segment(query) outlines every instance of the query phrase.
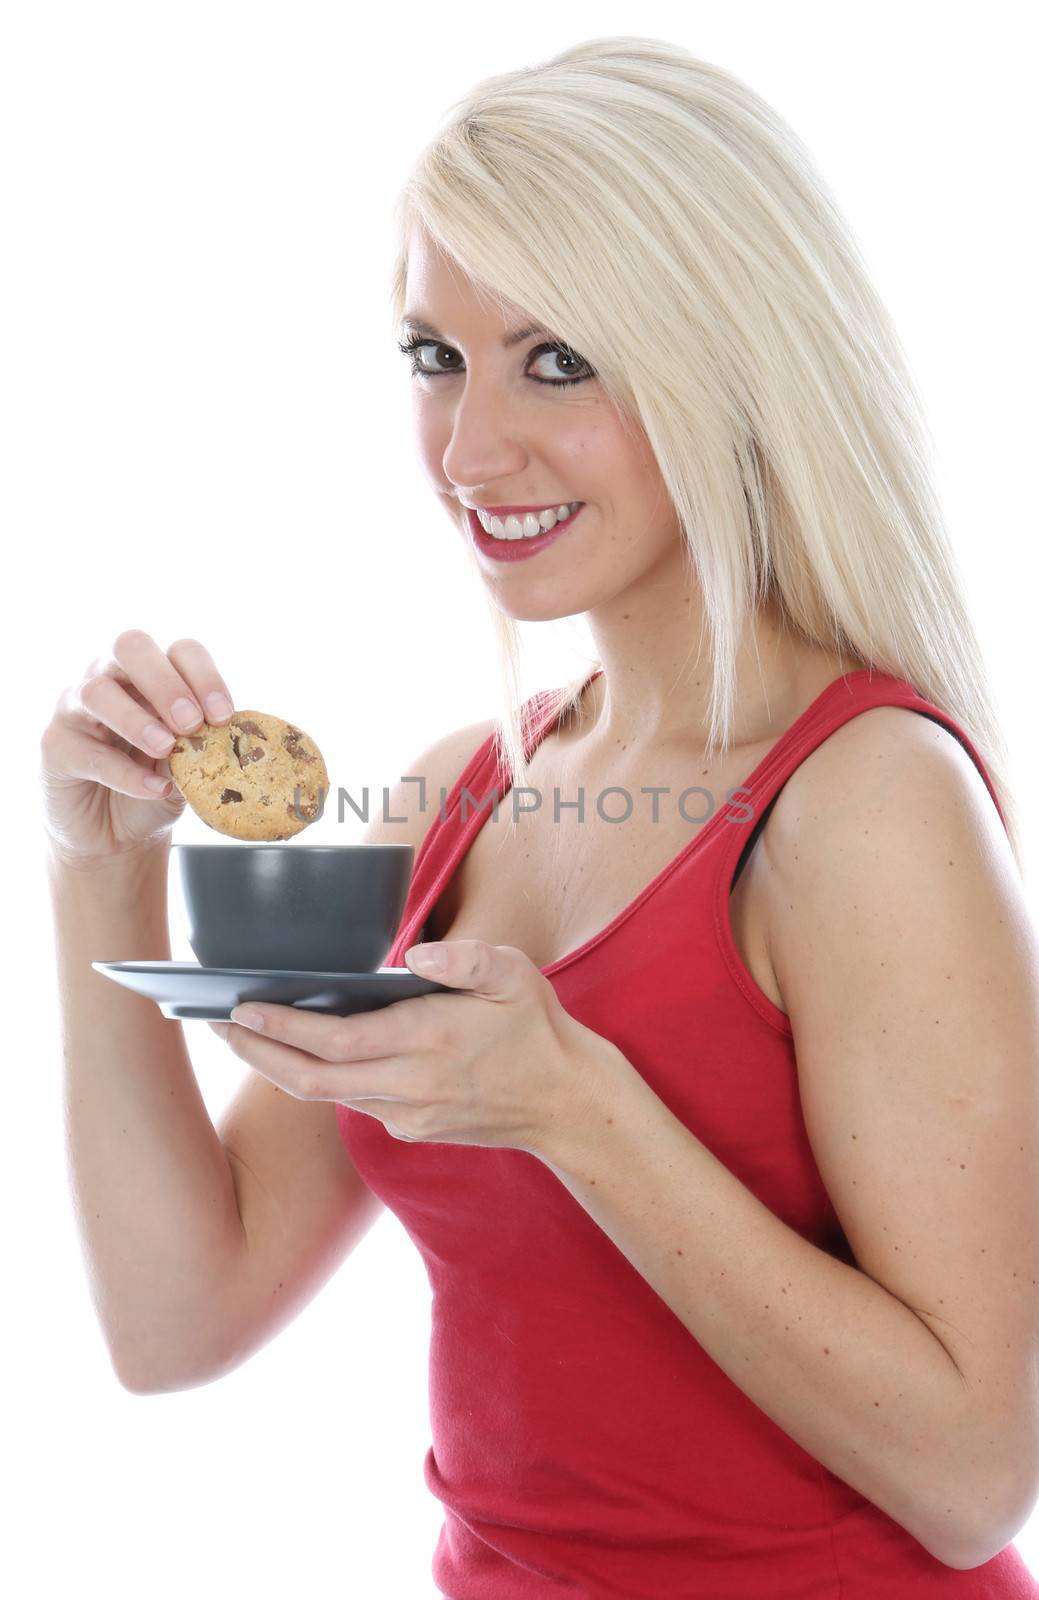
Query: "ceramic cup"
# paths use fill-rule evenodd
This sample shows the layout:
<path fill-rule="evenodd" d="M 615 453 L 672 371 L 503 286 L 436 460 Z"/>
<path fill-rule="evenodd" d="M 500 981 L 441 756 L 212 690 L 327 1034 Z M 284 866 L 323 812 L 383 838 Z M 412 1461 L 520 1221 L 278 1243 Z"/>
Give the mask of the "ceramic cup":
<path fill-rule="evenodd" d="M 174 845 L 191 949 L 203 967 L 342 973 L 372 973 L 382 965 L 392 946 L 406 902 L 415 852 L 411 845 L 305 846 L 294 842 L 267 844 L 238 841 L 224 845 Z"/>

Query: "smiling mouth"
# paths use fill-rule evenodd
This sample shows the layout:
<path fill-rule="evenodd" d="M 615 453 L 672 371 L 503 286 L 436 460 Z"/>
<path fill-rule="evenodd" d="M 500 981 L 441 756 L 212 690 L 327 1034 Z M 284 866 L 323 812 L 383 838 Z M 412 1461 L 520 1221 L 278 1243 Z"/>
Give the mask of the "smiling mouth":
<path fill-rule="evenodd" d="M 584 502 L 574 502 L 575 510 L 569 510 L 566 517 L 550 526 L 527 535 L 520 531 L 496 535 L 485 530 L 476 511 L 466 507 L 465 514 L 472 540 L 480 554 L 500 563 L 509 563 L 530 558 L 549 548 L 559 539 L 564 538 L 583 512 Z M 509 517 L 506 521 L 506 529 L 509 522 L 517 523 L 518 519 Z M 500 521 L 494 519 L 500 528 Z"/>
<path fill-rule="evenodd" d="M 470 508 L 470 513 L 488 537 L 501 541 L 538 538 L 572 519 L 583 506 L 583 502 L 570 502 L 544 508 L 540 510 L 516 508 L 509 510 L 503 508 L 497 513 L 482 509 Z"/>

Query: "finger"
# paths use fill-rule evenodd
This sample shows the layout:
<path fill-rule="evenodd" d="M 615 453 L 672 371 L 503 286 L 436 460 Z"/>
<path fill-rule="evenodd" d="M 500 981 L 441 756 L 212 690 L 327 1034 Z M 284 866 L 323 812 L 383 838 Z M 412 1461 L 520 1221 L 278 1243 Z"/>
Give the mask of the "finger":
<path fill-rule="evenodd" d="M 252 1002 L 234 1011 L 254 1013 L 263 1024 L 255 1030 L 263 1038 L 281 1042 L 327 1062 L 379 1060 L 408 1053 L 417 1046 L 417 1029 L 421 1023 L 413 1008 L 431 996 L 396 1002 L 376 1010 L 339 1017 L 299 1007 Z M 233 1011 L 230 1020 L 244 1027 L 249 1026 Z"/>
<path fill-rule="evenodd" d="M 87 678 L 80 684 L 76 697 L 78 703 L 95 722 L 103 725 L 152 758 L 168 756 L 176 744 L 176 733 L 161 721 L 157 712 L 149 706 L 139 704 L 114 677 L 103 672 Z"/>
<path fill-rule="evenodd" d="M 538 970 L 523 951 L 513 946 L 492 944 L 476 937 L 419 944 L 405 952 L 406 964 L 422 976 L 428 976 L 446 987 L 464 991 L 491 1000 L 507 1000 L 513 998 Z M 431 965 L 431 959 L 436 953 L 444 965 Z"/>
<path fill-rule="evenodd" d="M 419 1062 L 394 1058 L 376 1062 L 339 1064 L 321 1059 L 281 1042 L 267 1038 L 232 1023 L 226 1039 L 229 1048 L 252 1068 L 294 1097 L 302 1100 L 355 1101 L 381 1099 L 393 1102 L 418 1103 Z"/>
<path fill-rule="evenodd" d="M 163 719 L 176 733 L 197 729 L 209 716 L 209 707 L 203 710 L 204 703 L 211 695 L 222 694 L 230 707 L 231 697 L 207 650 L 195 639 L 176 640 L 167 653 L 163 652 L 149 634 L 132 628 L 119 635 L 112 648 L 113 668 L 121 668 L 144 693 Z M 218 711 L 214 704 L 213 721 L 227 721 L 229 709 Z"/>
<path fill-rule="evenodd" d="M 233 711 L 233 698 L 209 651 L 196 639 L 186 638 L 175 641 L 168 648 L 166 655 L 191 687 L 204 709 L 207 722 L 211 725 L 218 725 L 229 720 Z"/>
<path fill-rule="evenodd" d="M 133 757 L 70 725 L 52 724 L 41 742 L 41 763 L 44 774 L 50 782 L 58 786 L 81 780 L 96 782 L 116 792 L 135 798 L 156 798 L 143 781 L 153 769 L 136 762 Z"/>

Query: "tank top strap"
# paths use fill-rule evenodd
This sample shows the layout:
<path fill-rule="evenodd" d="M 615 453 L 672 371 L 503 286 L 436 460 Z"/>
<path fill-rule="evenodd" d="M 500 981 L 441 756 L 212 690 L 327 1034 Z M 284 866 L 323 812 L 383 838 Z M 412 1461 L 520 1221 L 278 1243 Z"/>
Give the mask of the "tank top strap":
<path fill-rule="evenodd" d="M 792 774 L 834 731 L 865 711 L 883 705 L 904 707 L 929 717 L 954 735 L 972 759 L 989 792 L 1005 829 L 1007 824 L 1003 809 L 981 756 L 962 727 L 952 716 L 921 695 L 909 681 L 876 669 L 864 668 L 835 679 L 785 732 L 740 789 L 732 792 L 736 803 L 746 815 L 729 818 L 730 825 L 720 830 L 722 842 L 718 851 L 716 873 L 729 890 L 742 869 L 782 789 Z"/>

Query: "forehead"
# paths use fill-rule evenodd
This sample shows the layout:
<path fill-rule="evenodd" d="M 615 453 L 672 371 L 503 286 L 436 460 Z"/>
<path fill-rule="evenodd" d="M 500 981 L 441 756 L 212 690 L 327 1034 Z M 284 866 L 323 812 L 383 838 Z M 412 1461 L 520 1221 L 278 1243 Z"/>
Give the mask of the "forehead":
<path fill-rule="evenodd" d="M 523 310 L 507 299 L 479 285 L 466 274 L 455 258 L 443 250 L 420 229 L 414 228 L 408 236 L 407 270 L 404 312 L 434 323 L 447 332 L 453 331 L 455 323 L 483 322 L 495 328 L 511 327 L 525 319 Z"/>

